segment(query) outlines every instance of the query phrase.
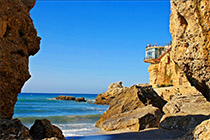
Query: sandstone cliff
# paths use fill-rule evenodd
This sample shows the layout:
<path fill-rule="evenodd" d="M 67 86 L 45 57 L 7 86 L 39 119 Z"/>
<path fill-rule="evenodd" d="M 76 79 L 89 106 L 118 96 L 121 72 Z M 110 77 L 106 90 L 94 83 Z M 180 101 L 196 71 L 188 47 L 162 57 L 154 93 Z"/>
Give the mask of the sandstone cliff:
<path fill-rule="evenodd" d="M 186 76 L 191 84 L 197 88 L 209 101 L 210 99 L 210 4 L 208 0 L 198 0 L 194 1 L 190 0 L 171 0 L 171 8 L 170 31 L 173 39 L 172 44 L 172 58 L 179 67 L 184 71 Z"/>
<path fill-rule="evenodd" d="M 28 66 L 29 56 L 36 54 L 39 50 L 40 39 L 37 35 L 37 32 L 34 26 L 29 12 L 33 7 L 35 3 L 35 0 L 0 0 L 0 74 L 1 78 L 0 83 L 0 118 L 12 118 L 14 110 L 14 106 L 17 100 L 17 96 L 21 91 L 21 89 L 24 84 L 30 77 L 29 71 L 28 70 Z"/>
<path fill-rule="evenodd" d="M 177 64 L 175 64 L 173 60 L 171 58 L 171 51 L 169 51 L 161 58 L 159 63 L 151 64 L 148 69 L 149 73 L 149 81 L 150 83 L 153 87 L 168 86 L 170 85 L 177 86 L 183 85 L 188 86 L 186 85 L 190 86 L 190 84 L 187 79 L 183 72 L 184 71 L 181 71 Z"/>
<path fill-rule="evenodd" d="M 43 136 L 42 138 L 56 137 L 60 139 L 65 139 L 60 129 L 50 124 L 49 120 L 41 120 L 43 123 L 43 125 L 38 125 L 36 131 L 30 130 L 30 135 L 28 129 L 17 119 L 11 119 L 13 115 L 14 111 L 14 106 L 17 100 L 18 93 L 20 93 L 21 89 L 24 84 L 30 77 L 28 66 L 29 56 L 34 55 L 39 51 L 40 47 L 40 37 L 37 36 L 37 32 L 34 26 L 29 12 L 34 5 L 36 0 L 0 0 L 0 127 L 0 139 L 33 139 L 34 135 Z M 38 122 L 39 120 L 35 121 Z"/>

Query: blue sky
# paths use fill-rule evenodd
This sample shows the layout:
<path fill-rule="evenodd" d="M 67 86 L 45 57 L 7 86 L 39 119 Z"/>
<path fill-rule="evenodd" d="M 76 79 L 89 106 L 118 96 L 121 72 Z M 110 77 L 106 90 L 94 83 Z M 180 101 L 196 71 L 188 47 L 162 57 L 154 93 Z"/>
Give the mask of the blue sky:
<path fill-rule="evenodd" d="M 171 36 L 169 32 L 170 6 L 170 1 L 76 1 L 44 1 L 38 0 L 35 6 L 31 11 L 31 16 L 33 20 L 39 36 L 42 38 L 41 43 L 41 50 L 34 56 L 30 57 L 30 61 L 29 66 L 32 77 L 27 82 L 24 86 L 22 92 L 49 93 L 100 93 L 106 91 L 110 83 L 122 81 L 124 86 L 130 86 L 139 83 L 145 83 L 149 82 L 148 64 L 143 62 L 145 54 L 145 46 L 149 43 L 153 44 L 157 42 L 159 44 L 167 43 L 171 40 Z"/>

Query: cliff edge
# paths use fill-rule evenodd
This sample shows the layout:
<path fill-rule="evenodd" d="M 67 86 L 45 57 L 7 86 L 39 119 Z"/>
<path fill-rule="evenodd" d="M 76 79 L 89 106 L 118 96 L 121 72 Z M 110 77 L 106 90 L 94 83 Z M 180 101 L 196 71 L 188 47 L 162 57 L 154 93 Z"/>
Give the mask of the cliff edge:
<path fill-rule="evenodd" d="M 210 98 L 210 41 L 210 5 L 209 1 L 203 0 L 199 0 L 193 1 L 189 0 L 181 1 L 171 0 L 171 10 L 170 27 L 170 31 L 173 39 L 172 44 L 172 58 L 175 62 L 184 72 L 191 85 L 195 86 L 207 99 L 209 102 Z"/>
<path fill-rule="evenodd" d="M 11 119 L 13 115 L 14 111 L 14 106 L 17 100 L 17 96 L 21 91 L 21 89 L 26 81 L 30 78 L 30 75 L 28 69 L 29 56 L 34 55 L 39 51 L 40 47 L 40 37 L 37 36 L 37 32 L 34 27 L 32 19 L 30 18 L 30 14 L 29 12 L 33 7 L 35 3 L 35 0 L 0 0 L 0 59 L 0 74 L 1 78 L 0 83 L 0 118 L 7 118 Z"/>

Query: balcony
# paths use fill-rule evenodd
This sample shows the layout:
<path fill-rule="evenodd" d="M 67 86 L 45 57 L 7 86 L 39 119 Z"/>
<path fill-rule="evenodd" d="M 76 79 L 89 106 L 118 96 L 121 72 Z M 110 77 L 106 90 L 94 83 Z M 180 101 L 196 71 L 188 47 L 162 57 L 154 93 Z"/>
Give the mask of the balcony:
<path fill-rule="evenodd" d="M 154 64 L 159 63 L 161 58 L 169 51 L 170 51 L 171 47 L 170 45 L 162 46 L 158 46 L 154 45 L 152 46 L 147 46 L 146 49 L 146 55 L 144 59 L 144 62 Z"/>

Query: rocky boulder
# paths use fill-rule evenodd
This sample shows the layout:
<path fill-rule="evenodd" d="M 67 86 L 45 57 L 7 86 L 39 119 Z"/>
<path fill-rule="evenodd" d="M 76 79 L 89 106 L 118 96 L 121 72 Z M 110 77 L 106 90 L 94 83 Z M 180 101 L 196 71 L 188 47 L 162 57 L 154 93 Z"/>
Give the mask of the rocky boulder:
<path fill-rule="evenodd" d="M 134 86 L 127 88 L 123 89 L 123 91 L 117 96 L 115 96 L 110 103 L 110 106 L 108 110 L 102 115 L 101 115 L 100 119 L 96 122 L 96 126 L 102 128 L 102 123 L 107 120 L 112 118 L 113 117 L 122 113 L 128 112 L 151 104 L 152 105 L 155 107 L 157 107 L 161 110 L 163 109 L 161 108 L 165 105 L 166 101 L 159 97 L 155 91 L 153 90 L 151 86 L 140 86 L 134 85 Z"/>
<path fill-rule="evenodd" d="M 203 97 L 201 93 L 192 93 L 194 94 L 180 95 L 178 94 L 173 97 L 171 101 L 170 101 L 163 107 L 163 111 L 165 114 L 162 118 L 160 122 L 160 127 L 164 129 L 178 129 L 185 132 L 192 130 L 199 124 L 203 121 L 210 118 L 210 102 L 209 102 Z"/>
<path fill-rule="evenodd" d="M 0 139 L 3 140 L 15 140 L 13 139 L 20 140 L 24 139 L 31 140 L 32 140 L 32 137 L 30 136 L 28 128 L 25 127 L 20 121 L 21 120 L 15 119 L 10 119 L 12 120 L 6 119 L 1 119 L 0 122 Z"/>
<path fill-rule="evenodd" d="M 71 101 L 82 102 L 86 102 L 85 98 L 84 97 L 76 98 L 72 96 L 65 96 L 61 95 L 61 96 L 56 97 L 53 99 L 60 100 L 64 100 Z"/>
<path fill-rule="evenodd" d="M 122 83 L 123 82 L 116 82 L 118 83 L 114 83 L 110 84 L 107 91 L 103 93 L 97 95 L 96 99 L 94 103 L 96 104 L 109 105 L 112 99 L 113 99 L 117 96 L 122 93 L 125 88 L 123 88 Z"/>
<path fill-rule="evenodd" d="M 173 98 L 173 96 L 177 95 L 177 94 L 181 95 L 185 95 L 186 94 L 198 92 L 196 88 L 191 86 L 176 86 L 174 87 L 169 87 L 165 88 L 167 87 L 161 88 L 154 88 L 154 89 L 160 97 L 162 97 L 164 100 L 169 101 Z"/>
<path fill-rule="evenodd" d="M 0 51 L 0 74 L 1 78 L 0 83 L 0 118 L 9 118 L 11 119 L 14 112 L 14 106 L 17 100 L 17 96 L 21 91 L 21 89 L 26 81 L 31 77 L 28 70 L 29 56 L 34 55 L 39 51 L 40 47 L 40 39 L 37 35 L 37 31 L 34 27 L 32 19 L 30 17 L 30 12 L 29 14 L 30 9 L 34 6 L 36 0 L 0 0 Z"/>
<path fill-rule="evenodd" d="M 207 101 L 201 93 L 197 92 L 196 93 L 186 94 L 183 95 L 179 94 L 175 95 L 172 99 L 172 100 L 167 103 L 163 108 L 163 112 L 166 114 L 175 114 L 180 113 L 185 114 L 196 115 L 201 114 L 206 115 L 210 115 L 210 102 Z"/>
<path fill-rule="evenodd" d="M 71 96 L 64 96 L 62 95 L 54 98 L 57 100 L 67 100 L 72 101 L 70 100 L 75 100 L 75 97 Z"/>
<path fill-rule="evenodd" d="M 110 118 L 104 121 L 100 124 L 100 128 L 107 131 L 120 130 L 139 131 L 148 128 L 154 127 L 158 127 L 159 126 L 159 122 L 162 116 L 162 113 L 159 108 L 148 105 L 150 106 L 145 106 L 141 108 L 139 108 L 129 111 L 119 114 L 114 115 Z"/>
<path fill-rule="evenodd" d="M 60 140 L 58 138 L 54 137 L 50 138 L 45 138 L 41 140 Z"/>
<path fill-rule="evenodd" d="M 118 88 L 123 88 L 121 80 L 120 82 L 113 83 L 109 85 L 108 90 L 110 90 Z"/>
<path fill-rule="evenodd" d="M 65 139 L 64 135 L 63 135 L 61 130 L 57 127 L 51 124 L 49 120 L 45 119 L 41 120 L 35 120 L 35 122 L 29 131 L 31 136 L 34 138 L 32 139 L 39 139 L 50 138 L 55 137 L 61 140 L 64 140 Z"/>
<path fill-rule="evenodd" d="M 172 58 L 175 62 L 184 72 L 186 76 L 190 83 L 194 86 L 210 101 L 210 17 L 209 19 L 210 11 L 210 4 L 208 0 L 195 0 L 197 1 L 189 0 L 171 0 L 171 8 L 170 27 L 170 31 L 173 39 L 172 44 Z"/>
<path fill-rule="evenodd" d="M 170 114 L 170 115 L 168 114 L 163 116 L 160 122 L 160 128 L 164 129 L 171 130 L 177 129 L 185 133 L 188 133 L 186 132 L 191 131 L 195 129 L 195 127 L 205 120 L 209 119 L 210 117 L 209 115 L 190 115 L 184 114 L 178 113 L 180 114 Z"/>
<path fill-rule="evenodd" d="M 75 101 L 78 102 L 86 102 L 85 98 L 83 97 L 79 97 L 81 98 L 76 98 Z"/>
<path fill-rule="evenodd" d="M 189 140 L 189 139 L 193 140 L 194 139 L 203 140 L 210 139 L 210 120 L 206 120 L 204 121 L 200 124 L 197 126 L 196 127 L 194 130 L 187 134 L 183 137 L 181 139 Z"/>

